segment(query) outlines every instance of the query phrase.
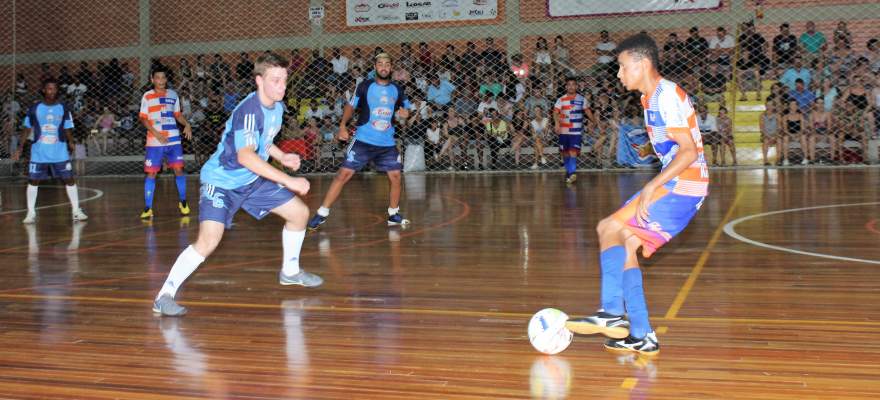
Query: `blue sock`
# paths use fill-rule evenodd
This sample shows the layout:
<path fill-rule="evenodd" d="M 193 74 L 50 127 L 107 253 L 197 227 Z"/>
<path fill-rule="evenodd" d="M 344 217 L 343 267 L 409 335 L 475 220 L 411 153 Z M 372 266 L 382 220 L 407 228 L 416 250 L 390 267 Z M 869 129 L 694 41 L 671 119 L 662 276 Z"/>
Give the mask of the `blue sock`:
<path fill-rule="evenodd" d="M 180 202 L 186 201 L 186 177 L 183 175 L 179 176 L 176 176 L 175 179 Z"/>
<path fill-rule="evenodd" d="M 600 257 L 601 273 L 601 306 L 604 311 L 610 314 L 617 315 L 623 315 L 625 312 L 623 294 L 623 269 L 626 258 L 626 253 L 623 246 L 613 246 L 601 252 Z"/>
<path fill-rule="evenodd" d="M 156 184 L 156 179 L 148 177 L 145 180 L 144 186 L 145 208 L 152 208 Z"/>
<path fill-rule="evenodd" d="M 569 156 L 564 156 L 564 165 L 566 172 L 567 175 L 570 175 L 574 173 L 576 168 L 576 162 L 574 158 Z"/>
<path fill-rule="evenodd" d="M 623 285 L 626 309 L 630 323 L 630 335 L 638 339 L 644 338 L 648 332 L 654 331 L 650 325 L 648 312 L 643 288 L 641 270 L 638 268 L 632 268 L 623 271 Z"/>

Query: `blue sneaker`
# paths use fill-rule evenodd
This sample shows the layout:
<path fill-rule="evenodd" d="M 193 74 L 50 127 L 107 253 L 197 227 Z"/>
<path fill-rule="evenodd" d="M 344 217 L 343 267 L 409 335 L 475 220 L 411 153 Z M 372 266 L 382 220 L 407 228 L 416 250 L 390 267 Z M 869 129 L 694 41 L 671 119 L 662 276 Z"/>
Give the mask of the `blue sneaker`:
<path fill-rule="evenodd" d="M 409 220 L 404 218 L 400 213 L 396 213 L 396 214 L 389 216 L 387 222 L 388 220 L 388 226 L 407 225 L 411 222 Z"/>
<path fill-rule="evenodd" d="M 324 224 L 327 218 L 327 217 L 322 216 L 317 214 L 309 221 L 307 226 L 308 230 L 313 231 L 317 230 L 320 226 L 320 225 Z"/>

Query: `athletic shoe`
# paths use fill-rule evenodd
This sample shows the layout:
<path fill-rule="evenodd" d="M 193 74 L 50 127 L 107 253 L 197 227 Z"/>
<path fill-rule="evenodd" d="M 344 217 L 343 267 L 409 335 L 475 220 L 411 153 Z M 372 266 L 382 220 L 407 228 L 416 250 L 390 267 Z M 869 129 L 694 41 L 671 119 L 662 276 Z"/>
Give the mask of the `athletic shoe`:
<path fill-rule="evenodd" d="M 81 208 L 78 208 L 72 211 L 72 220 L 75 221 L 84 221 L 88 219 L 88 217 L 83 211 Z"/>
<path fill-rule="evenodd" d="M 143 212 L 140 214 L 140 218 L 143 219 L 152 219 L 154 215 L 153 212 L 154 211 L 150 208 L 145 208 Z"/>
<path fill-rule="evenodd" d="M 610 314 L 600 310 L 595 315 L 574 319 L 569 319 L 566 323 L 566 328 L 575 333 L 586 335 L 593 334 L 601 334 L 611 338 L 618 339 L 626 338 L 629 334 L 629 322 L 622 316 Z"/>
<path fill-rule="evenodd" d="M 26 216 L 22 221 L 23 224 L 34 224 L 35 222 L 36 217 L 36 213 L 34 212 L 28 212 Z"/>
<path fill-rule="evenodd" d="M 279 273 L 279 283 L 282 285 L 298 285 L 311 288 L 320 286 L 323 282 L 323 279 L 317 275 L 301 270 L 298 273 L 290 276 L 285 275 L 282 270 Z"/>
<path fill-rule="evenodd" d="M 400 213 L 396 213 L 396 214 L 389 216 L 387 222 L 389 227 L 390 226 L 403 225 L 407 225 L 411 222 L 410 221 L 404 218 Z"/>
<path fill-rule="evenodd" d="M 783 159 L 782 166 L 789 166 L 790 164 L 789 160 L 788 159 L 785 159 L 784 161 Z"/>
<path fill-rule="evenodd" d="M 577 176 L 576 174 L 566 175 L 565 182 L 567 184 L 572 184 L 577 180 Z"/>
<path fill-rule="evenodd" d="M 655 332 L 652 331 L 643 338 L 639 339 L 631 336 L 621 339 L 610 339 L 605 342 L 605 348 L 614 351 L 631 351 L 639 353 L 643 355 L 647 355 L 651 356 L 659 354 L 660 348 Z"/>
<path fill-rule="evenodd" d="M 154 301 L 153 308 L 152 307 L 153 312 L 165 316 L 176 317 L 186 315 L 187 309 L 177 304 L 170 294 L 164 294 Z"/>
<path fill-rule="evenodd" d="M 324 224 L 327 218 L 327 217 L 316 214 L 309 222 L 307 226 L 308 230 L 313 231 L 317 230 L 320 226 L 320 225 Z"/>
<path fill-rule="evenodd" d="M 183 201 L 178 203 L 178 207 L 181 215 L 186 216 L 190 214 L 190 207 L 189 209 L 188 204 L 185 200 Z"/>
<path fill-rule="evenodd" d="M 530 168 L 531 170 L 535 170 L 539 168 L 537 163 L 533 163 L 535 164 L 532 164 Z"/>

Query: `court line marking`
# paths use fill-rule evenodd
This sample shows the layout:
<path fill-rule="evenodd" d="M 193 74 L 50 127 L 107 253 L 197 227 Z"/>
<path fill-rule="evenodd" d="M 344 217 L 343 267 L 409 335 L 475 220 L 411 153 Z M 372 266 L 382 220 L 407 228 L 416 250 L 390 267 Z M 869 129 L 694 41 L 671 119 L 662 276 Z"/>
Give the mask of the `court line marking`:
<path fill-rule="evenodd" d="M 533 314 L 522 312 L 479 311 L 436 309 L 404 308 L 350 307 L 312 305 L 300 307 L 306 311 L 359 313 L 433 315 L 482 318 L 486 317 L 501 318 L 515 318 L 527 321 Z M 687 322 L 790 325 L 794 324 L 811 325 L 860 326 L 880 329 L 880 321 L 805 320 L 801 319 L 771 319 L 749 318 L 701 317 L 677 317 L 673 319 L 660 317 L 651 319 L 657 321 Z M 136 304 L 151 305 L 154 300 L 147 298 L 131 298 L 86 296 L 23 294 L 0 294 L 0 299 L 31 300 L 55 300 L 118 304 Z M 262 309 L 274 310 L 283 308 L 281 302 L 274 304 L 194 301 L 181 301 L 180 304 L 191 306 L 223 308 Z"/>
<path fill-rule="evenodd" d="M 84 199 L 79 200 L 80 204 L 90 201 L 95 200 L 103 196 L 104 192 L 98 189 L 90 188 L 86 187 L 78 186 L 78 189 L 95 193 L 92 197 L 88 197 Z M 35 210 L 39 210 L 58 207 L 63 206 L 70 204 L 70 201 L 49 205 L 40 206 L 35 208 Z M 0 212 L 0 216 L 5 215 L 26 212 L 27 210 L 25 207 L 24 209 L 10 210 Z M 40 188 L 63 188 L 66 186 L 52 185 L 47 185 L 45 186 L 41 185 Z"/>
<path fill-rule="evenodd" d="M 714 232 L 709 242 L 702 252 L 697 262 L 692 269 L 687 279 L 675 297 L 666 314 L 665 318 L 670 320 L 675 319 L 680 309 L 696 282 L 710 255 L 721 235 L 724 223 L 730 219 L 739 202 L 743 196 L 743 192 L 739 191 L 721 222 Z"/>
<path fill-rule="evenodd" d="M 622 388 L 627 390 L 631 390 L 635 388 L 636 387 L 638 383 L 638 379 L 636 378 L 628 377 L 623 380 L 623 381 L 620 386 Z"/>
<path fill-rule="evenodd" d="M 835 260 L 840 261 L 846 261 L 880 265 L 880 260 L 874 260 L 840 256 L 828 254 L 805 251 L 769 244 L 751 239 L 739 234 L 735 230 L 735 226 L 743 222 L 754 219 L 780 214 L 823 209 L 853 207 L 876 205 L 880 205 L 880 202 L 866 202 L 862 203 L 851 203 L 816 206 L 787 209 L 755 214 L 739 218 L 728 223 L 724 227 L 724 232 L 729 236 L 735 239 L 751 245 L 767 249 L 795 254 Z"/>

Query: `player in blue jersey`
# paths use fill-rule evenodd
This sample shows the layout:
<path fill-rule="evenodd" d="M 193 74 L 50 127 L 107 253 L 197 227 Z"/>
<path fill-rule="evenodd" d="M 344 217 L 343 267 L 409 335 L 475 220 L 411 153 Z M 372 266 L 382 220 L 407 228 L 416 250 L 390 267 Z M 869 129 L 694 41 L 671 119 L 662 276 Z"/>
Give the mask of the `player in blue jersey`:
<path fill-rule="evenodd" d="M 238 104 L 227 121 L 223 135 L 217 149 L 201 169 L 201 195 L 199 205 L 199 233 L 197 241 L 185 249 L 178 257 L 154 302 L 153 311 L 166 316 L 179 316 L 186 313 L 186 309 L 176 303 L 174 299 L 181 285 L 216 248 L 226 228 L 230 227 L 235 213 L 241 208 L 259 220 L 272 212 L 286 220 L 282 233 L 283 258 L 282 268 L 279 274 L 279 284 L 318 287 L 323 283 L 323 278 L 300 269 L 299 258 L 309 214 L 308 206 L 298 197 L 306 194 L 311 186 L 305 178 L 289 176 L 267 162 L 269 156 L 294 171 L 300 168 L 299 155 L 285 153 L 273 144 L 273 139 L 282 128 L 284 109 L 283 102 L 287 78 L 287 61 L 272 52 L 260 56 L 255 63 L 254 72 L 257 89 Z"/>
<path fill-rule="evenodd" d="M 23 123 L 21 146 L 13 155 L 13 160 L 18 160 L 23 150 L 25 141 L 33 132 L 33 141 L 29 166 L 28 184 L 26 193 L 27 203 L 27 213 L 23 223 L 28 224 L 34 223 L 36 219 L 35 206 L 40 182 L 51 177 L 58 178 L 64 181 L 68 198 L 71 204 L 73 221 L 83 221 L 89 217 L 79 208 L 78 191 L 70 158 L 74 143 L 72 132 L 74 126 L 72 116 L 66 105 L 58 101 L 58 84 L 53 78 L 43 82 L 43 100 L 31 106 Z"/>
<path fill-rule="evenodd" d="M 343 164 L 334 179 L 316 215 L 309 221 L 308 228 L 315 231 L 324 223 L 329 215 L 332 204 L 336 201 L 344 186 L 356 172 L 372 162 L 377 170 L 386 172 L 390 183 L 390 197 L 387 225 L 405 225 L 410 223 L 399 211 L 399 203 L 401 192 L 401 173 L 402 167 L 400 155 L 395 145 L 393 120 L 396 113 L 402 119 L 408 118 L 410 104 L 402 87 L 391 81 L 392 61 L 388 54 L 380 53 L 375 56 L 375 78 L 364 80 L 356 89 L 355 94 L 345 108 L 338 133 L 339 140 L 345 141 L 349 140 L 348 122 L 357 110 L 358 116 L 355 136 L 347 147 Z"/>

